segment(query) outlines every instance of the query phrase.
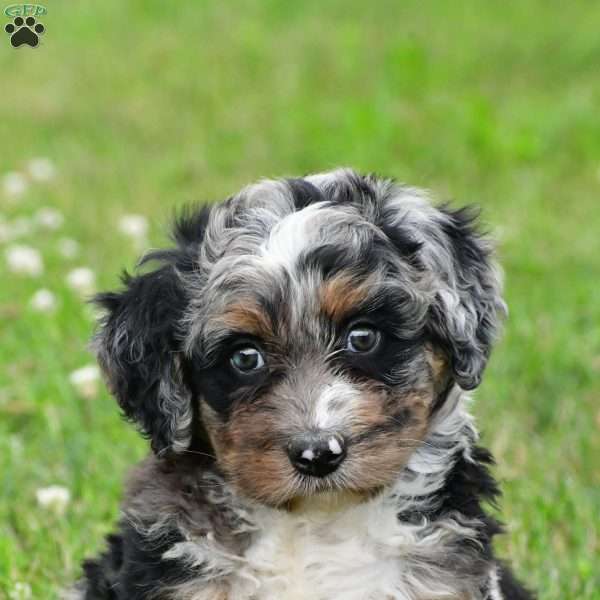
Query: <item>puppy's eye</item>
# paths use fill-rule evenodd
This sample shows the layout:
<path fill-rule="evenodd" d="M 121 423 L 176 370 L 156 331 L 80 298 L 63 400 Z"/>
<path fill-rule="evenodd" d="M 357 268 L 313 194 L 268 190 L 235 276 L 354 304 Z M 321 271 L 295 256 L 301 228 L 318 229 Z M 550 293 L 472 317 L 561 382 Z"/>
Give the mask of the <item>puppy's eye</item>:
<path fill-rule="evenodd" d="M 264 365 L 265 363 L 263 355 L 255 348 L 251 346 L 236 349 L 231 356 L 230 361 L 232 366 L 238 371 L 245 374 L 260 370 Z"/>
<path fill-rule="evenodd" d="M 373 350 L 379 343 L 380 339 L 380 335 L 379 331 L 372 327 L 365 325 L 363 326 L 357 326 L 349 331 L 346 340 L 346 349 L 355 353 L 365 353 Z"/>

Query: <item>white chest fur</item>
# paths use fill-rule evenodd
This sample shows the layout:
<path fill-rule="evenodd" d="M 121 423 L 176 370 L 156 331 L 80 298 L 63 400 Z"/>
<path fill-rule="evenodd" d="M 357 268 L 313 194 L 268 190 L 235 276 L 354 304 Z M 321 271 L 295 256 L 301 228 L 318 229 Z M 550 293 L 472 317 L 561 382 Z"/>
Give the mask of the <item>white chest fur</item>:
<path fill-rule="evenodd" d="M 234 578 L 231 595 L 234 600 L 404 600 L 461 599 L 450 574 L 431 567 L 424 568 L 423 563 L 419 558 L 425 556 L 432 558 L 446 547 L 449 537 L 472 533 L 452 520 L 440 528 L 400 523 L 397 518 L 397 510 L 390 498 L 379 498 L 363 504 L 328 510 L 323 507 L 312 507 L 297 514 L 265 510 L 260 516 L 261 528 L 244 557 L 244 565 Z"/>

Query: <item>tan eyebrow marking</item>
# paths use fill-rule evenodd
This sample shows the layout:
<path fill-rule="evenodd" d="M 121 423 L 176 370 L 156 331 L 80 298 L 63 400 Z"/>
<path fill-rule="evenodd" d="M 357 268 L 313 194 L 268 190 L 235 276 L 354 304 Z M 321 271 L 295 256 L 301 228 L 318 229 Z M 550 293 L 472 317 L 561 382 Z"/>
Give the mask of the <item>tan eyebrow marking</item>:
<path fill-rule="evenodd" d="M 355 275 L 346 272 L 336 276 L 324 282 L 320 290 L 320 302 L 322 311 L 331 319 L 335 322 L 340 322 L 346 317 L 357 311 L 366 300 L 372 287 L 373 281 L 369 279 L 358 281 Z"/>
<path fill-rule="evenodd" d="M 227 327 L 233 330 L 250 334 L 262 338 L 268 338 L 274 335 L 273 328 L 271 320 L 264 310 L 259 307 L 252 299 L 247 301 L 239 301 L 228 306 L 219 320 Z"/>

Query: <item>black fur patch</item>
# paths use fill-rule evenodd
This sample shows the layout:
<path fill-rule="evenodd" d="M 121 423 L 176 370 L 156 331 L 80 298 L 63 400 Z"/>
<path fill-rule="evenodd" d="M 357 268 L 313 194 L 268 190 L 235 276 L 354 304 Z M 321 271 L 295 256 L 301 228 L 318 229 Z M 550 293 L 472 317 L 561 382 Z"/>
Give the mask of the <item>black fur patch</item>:
<path fill-rule="evenodd" d="M 154 261 L 162 264 L 154 271 L 134 276 L 125 273 L 122 278 L 125 288 L 121 291 L 96 295 L 95 303 L 107 312 L 101 323 L 101 329 L 96 338 L 98 358 L 111 388 L 126 416 L 140 426 L 142 432 L 151 440 L 152 448 L 158 453 L 169 449 L 173 441 L 174 422 L 168 399 L 164 398 L 166 381 L 171 386 L 183 385 L 180 367 L 176 362 L 181 347 L 178 324 L 189 300 L 178 273 L 193 271 L 195 255 L 202 240 L 210 212 L 208 207 L 195 212 L 184 212 L 174 227 L 173 237 L 179 244 L 176 248 L 148 253 L 140 263 L 141 265 Z M 175 386 L 170 393 L 179 393 Z"/>
<path fill-rule="evenodd" d="M 172 381 L 176 375 L 173 360 L 175 354 L 179 349 L 174 326 L 185 308 L 185 294 L 179 287 L 176 275 L 171 267 L 165 266 L 156 271 L 135 277 L 124 276 L 125 291 L 98 295 L 95 301 L 109 312 L 97 342 L 100 347 L 98 356 L 111 388 L 126 416 L 140 425 L 143 432 L 151 439 L 154 451 L 159 452 L 171 445 L 171 415 L 159 400 L 162 380 Z"/>
<path fill-rule="evenodd" d="M 84 561 L 83 568 L 86 585 L 86 589 L 85 600 L 118 600 L 118 592 L 116 588 L 123 565 L 123 539 L 121 535 L 112 534 L 107 537 L 107 542 L 108 548 L 98 559 Z"/>
<path fill-rule="evenodd" d="M 202 242 L 211 212 L 212 206 L 203 206 L 198 208 L 192 207 L 182 211 L 176 218 L 173 228 L 173 238 L 180 248 L 197 245 Z"/>
<path fill-rule="evenodd" d="M 326 199 L 320 190 L 315 186 L 306 180 L 299 178 L 294 178 L 286 180 L 293 197 L 296 210 L 299 211 L 314 203 L 325 201 Z"/>
<path fill-rule="evenodd" d="M 249 345 L 260 347 L 257 342 L 245 337 L 246 343 L 242 343 L 240 339 L 226 340 L 221 344 L 222 350 L 209 367 L 203 367 L 200 362 L 190 361 L 189 365 L 190 381 L 195 397 L 199 397 L 224 418 L 226 418 L 232 406 L 240 402 L 249 401 L 265 393 L 271 380 L 275 374 L 265 369 L 258 372 L 241 375 L 231 366 L 230 357 L 234 348 Z"/>
<path fill-rule="evenodd" d="M 499 573 L 500 587 L 504 600 L 534 600 L 538 597 L 533 592 L 525 587 L 517 580 L 509 567 L 504 562 L 499 562 Z"/>
<path fill-rule="evenodd" d="M 339 180 L 327 188 L 327 192 L 328 198 L 335 203 L 343 204 L 356 203 L 363 206 L 372 204 L 375 200 L 375 194 L 373 189 L 366 178 L 356 173 L 347 173 L 346 177 Z"/>
<path fill-rule="evenodd" d="M 166 587 L 185 581 L 190 577 L 201 576 L 202 568 L 194 569 L 176 560 L 166 560 L 161 557 L 174 544 L 185 540 L 174 530 L 165 533 L 158 539 L 148 539 L 126 523 L 121 523 L 119 534 L 107 537 L 108 549 L 99 559 L 84 562 L 84 569 L 87 585 L 85 600 L 145 600 L 151 597 L 151 593 L 156 593 L 158 587 Z"/>

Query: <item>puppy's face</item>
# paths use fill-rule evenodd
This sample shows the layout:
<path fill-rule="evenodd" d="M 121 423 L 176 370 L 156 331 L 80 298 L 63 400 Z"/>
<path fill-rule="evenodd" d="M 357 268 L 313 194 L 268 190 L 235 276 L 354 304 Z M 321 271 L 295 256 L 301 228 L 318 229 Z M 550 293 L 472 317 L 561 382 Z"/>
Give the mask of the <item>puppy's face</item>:
<path fill-rule="evenodd" d="M 336 228 L 337 211 L 314 210 L 314 234 L 298 231 L 293 255 L 280 262 L 272 249 L 306 216 L 298 212 L 286 218 L 290 221 L 261 248 L 261 258 L 248 266 L 243 258 L 236 266 L 225 255 L 226 285 L 212 291 L 221 298 L 221 307 L 197 323 L 199 337 L 192 341 L 191 373 L 195 398 L 199 398 L 202 420 L 222 468 L 245 495 L 276 505 L 299 496 L 327 490 L 371 491 L 393 481 L 424 434 L 436 400 L 448 381 L 444 355 L 433 348 L 425 333 L 426 303 L 414 280 L 411 295 L 397 285 L 402 268 L 408 281 L 412 273 L 399 261 L 394 261 L 393 248 L 386 264 L 386 243 L 377 244 L 377 232 L 366 232 L 360 253 L 349 230 Z M 246 289 L 250 268 L 256 290 Z"/>
<path fill-rule="evenodd" d="M 267 182 L 252 187 L 202 216 L 190 218 L 178 227 L 179 250 L 161 255 L 168 262 L 162 269 L 128 282 L 127 292 L 102 298 L 110 313 L 100 337 L 100 360 L 124 409 L 152 437 L 155 451 L 183 451 L 196 439 L 206 435 L 220 468 L 243 495 L 276 507 L 324 491 L 339 491 L 368 495 L 395 480 L 428 431 L 428 425 L 453 381 L 468 389 L 477 385 L 502 306 L 498 284 L 486 247 L 463 214 L 433 209 L 423 197 L 389 182 L 345 172 L 285 182 Z M 134 333 L 124 333 L 125 328 L 141 330 L 137 338 L 137 361 L 132 360 L 136 347 L 128 348 L 127 362 L 115 348 Z M 125 294 L 138 298 L 136 309 L 126 302 Z"/>

